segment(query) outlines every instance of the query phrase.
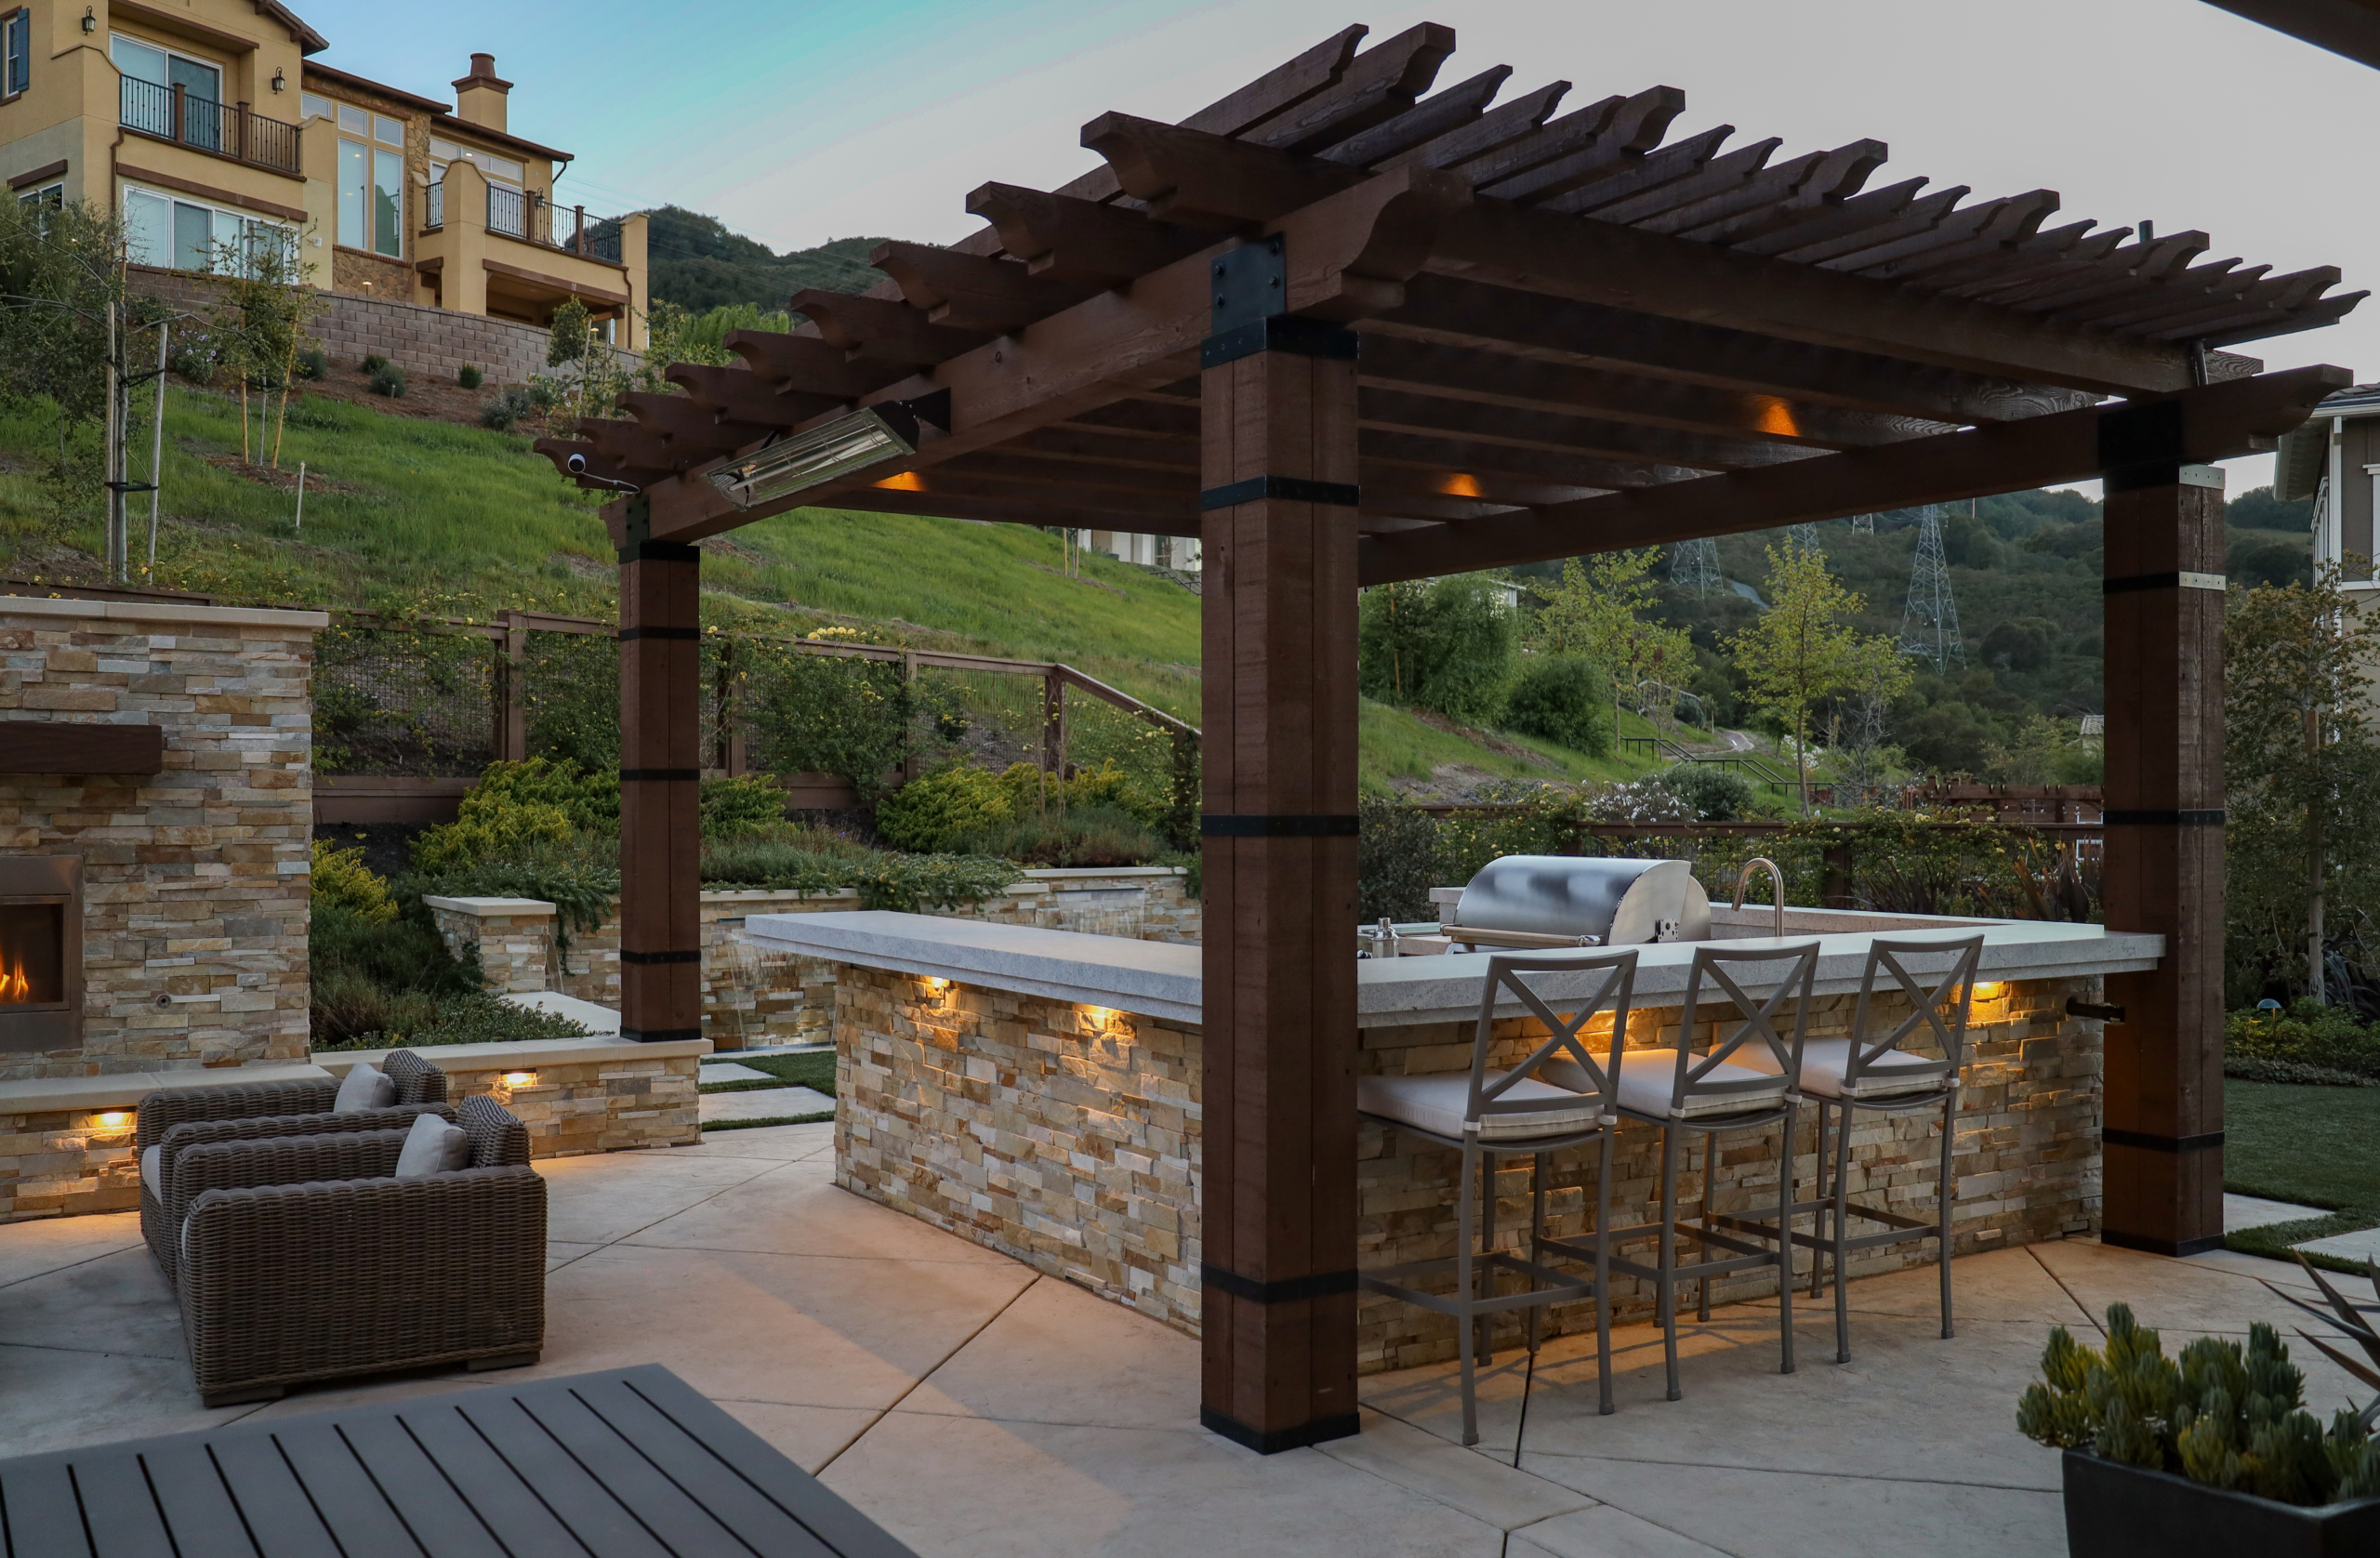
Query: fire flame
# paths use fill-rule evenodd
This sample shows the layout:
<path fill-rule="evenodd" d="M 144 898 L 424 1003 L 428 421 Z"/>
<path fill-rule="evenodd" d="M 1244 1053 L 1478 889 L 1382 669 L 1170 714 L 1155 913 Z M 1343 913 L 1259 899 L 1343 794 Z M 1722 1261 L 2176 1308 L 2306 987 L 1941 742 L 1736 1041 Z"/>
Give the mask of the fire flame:
<path fill-rule="evenodd" d="M 0 1002 L 20 1003 L 30 1000 L 31 984 L 20 958 L 13 969 L 0 963 Z"/>

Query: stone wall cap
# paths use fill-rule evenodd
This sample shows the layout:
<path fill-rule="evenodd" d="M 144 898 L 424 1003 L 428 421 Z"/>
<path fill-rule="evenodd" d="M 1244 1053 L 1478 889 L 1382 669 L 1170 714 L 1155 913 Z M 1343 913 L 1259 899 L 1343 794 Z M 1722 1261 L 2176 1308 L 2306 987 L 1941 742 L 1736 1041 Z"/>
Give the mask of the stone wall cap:
<path fill-rule="evenodd" d="M 0 1082 L 0 1115 L 135 1107 L 150 1093 L 160 1089 L 245 1086 L 297 1080 L 327 1080 L 333 1074 L 317 1064 L 268 1064 L 118 1073 L 96 1076 L 31 1078 Z"/>
<path fill-rule="evenodd" d="M 1181 877 L 1186 875 L 1186 867 L 1170 865 L 1143 865 L 1139 866 L 1053 868 L 1031 868 L 1025 871 L 1025 878 L 1037 880 L 1076 880 L 1087 878 Z"/>
<path fill-rule="evenodd" d="M 556 912 L 556 906 L 549 902 L 522 898 L 496 897 L 454 897 L 425 895 L 422 901 L 428 907 L 480 917 L 513 916 L 520 917 L 553 916 Z"/>
<path fill-rule="evenodd" d="M 14 613 L 32 615 L 125 621 L 158 622 L 203 626 L 277 627 L 310 634 L 328 627 L 328 614 L 318 611 L 195 606 L 157 602 L 64 599 L 43 596 L 0 595 L 0 614 Z"/>
<path fill-rule="evenodd" d="M 750 917 L 745 933 L 756 943 L 826 959 L 1111 1008 L 1159 1019 L 1200 1022 L 1200 947 L 977 920 L 879 911 Z"/>
<path fill-rule="evenodd" d="M 316 1063 L 340 1078 L 357 1063 L 379 1064 L 393 1049 L 410 1048 L 424 1060 L 449 1073 L 536 1069 L 543 1065 L 578 1064 L 611 1061 L 670 1059 L 711 1054 L 714 1047 L 709 1039 L 687 1039 L 643 1043 L 622 1040 L 614 1036 L 579 1038 L 429 1046 L 406 1046 L 318 1054 Z"/>

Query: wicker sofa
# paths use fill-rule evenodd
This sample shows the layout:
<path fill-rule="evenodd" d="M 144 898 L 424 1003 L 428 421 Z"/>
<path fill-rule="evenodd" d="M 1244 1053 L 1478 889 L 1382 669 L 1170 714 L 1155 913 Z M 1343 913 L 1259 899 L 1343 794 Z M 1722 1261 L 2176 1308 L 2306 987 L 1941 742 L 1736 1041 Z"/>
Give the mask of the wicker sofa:
<path fill-rule="evenodd" d="M 381 1067 L 396 1083 L 396 1102 L 387 1109 L 332 1113 L 339 1083 L 337 1079 L 286 1081 L 245 1086 L 157 1090 L 141 1100 L 137 1118 L 136 1155 L 146 1169 L 152 1146 L 159 1148 L 156 1171 L 142 1173 L 141 1230 L 150 1251 L 169 1280 L 175 1278 L 177 1242 L 188 1197 L 174 1195 L 174 1165 L 183 1148 L 203 1142 L 236 1141 L 409 1127 L 415 1115 L 436 1108 L 451 1120 L 446 1074 L 408 1050 L 389 1053 Z"/>
<path fill-rule="evenodd" d="M 396 1369 L 462 1363 L 475 1369 L 535 1363 L 543 1346 L 546 1183 L 530 1165 L 526 1127 L 491 1100 L 474 1095 L 451 1111 L 470 1142 L 468 1168 L 403 1181 L 390 1176 L 407 1132 L 395 1128 L 192 1142 L 178 1153 L 177 1195 L 188 1197 L 177 1242 L 177 1286 L 196 1387 L 207 1406 L 276 1398 L 291 1384 Z"/>

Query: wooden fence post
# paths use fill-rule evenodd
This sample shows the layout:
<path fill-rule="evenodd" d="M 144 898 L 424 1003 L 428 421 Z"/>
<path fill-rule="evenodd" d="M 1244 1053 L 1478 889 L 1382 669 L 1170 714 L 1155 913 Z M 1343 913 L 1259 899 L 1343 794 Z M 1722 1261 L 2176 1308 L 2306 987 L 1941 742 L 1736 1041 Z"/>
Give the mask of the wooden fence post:
<path fill-rule="evenodd" d="M 1209 585 L 1203 617 L 1204 875 L 1202 1423 L 1265 1454 L 1355 1433 L 1355 968 L 1349 943 L 1356 914 L 1356 340 L 1352 330 L 1284 315 L 1284 241 L 1267 237 L 1227 251 L 1215 263 L 1213 332 L 1202 345 L 1201 493 Z"/>
<path fill-rule="evenodd" d="M 502 631 L 504 659 L 501 674 L 501 696 L 498 742 L 499 756 L 506 760 L 522 761 L 527 757 L 525 726 L 527 628 L 522 612 L 508 607 L 496 614 Z"/>
<path fill-rule="evenodd" d="M 1064 782 L 1064 683 L 1059 673 L 1053 668 L 1044 676 L 1043 705 L 1042 766 L 1046 773 L 1060 783 Z"/>
<path fill-rule="evenodd" d="M 2179 464 L 2179 405 L 2154 403 L 2109 412 L 2099 422 L 2106 498 L 2105 601 L 2106 642 L 2105 922 L 2110 930 L 2161 933 L 2166 948 L 2155 970 L 2108 976 L 2108 998 L 2127 1015 L 2105 1030 L 2103 1242 L 2181 1257 L 2222 1246 L 2223 1101 L 2224 797 L 2222 762 L 2223 474 L 2219 468 Z"/>
<path fill-rule="evenodd" d="M 917 749 L 916 733 L 917 712 L 913 703 L 919 681 L 918 656 L 914 651 L 904 651 L 902 660 L 905 703 L 908 709 L 903 732 L 904 753 L 901 767 L 904 783 L 919 778 L 922 766 L 921 759 Z"/>

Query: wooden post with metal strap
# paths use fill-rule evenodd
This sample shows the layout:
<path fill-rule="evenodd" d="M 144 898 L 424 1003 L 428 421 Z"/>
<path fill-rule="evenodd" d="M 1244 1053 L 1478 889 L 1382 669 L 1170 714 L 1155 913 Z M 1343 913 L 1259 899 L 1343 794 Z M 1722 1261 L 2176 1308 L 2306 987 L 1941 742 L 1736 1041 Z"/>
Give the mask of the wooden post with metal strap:
<path fill-rule="evenodd" d="M 699 836 L 700 729 L 699 553 L 693 545 L 650 539 L 650 499 L 640 494 L 627 500 L 619 554 L 620 586 L 622 1038 L 652 1042 L 700 1037 Z"/>

